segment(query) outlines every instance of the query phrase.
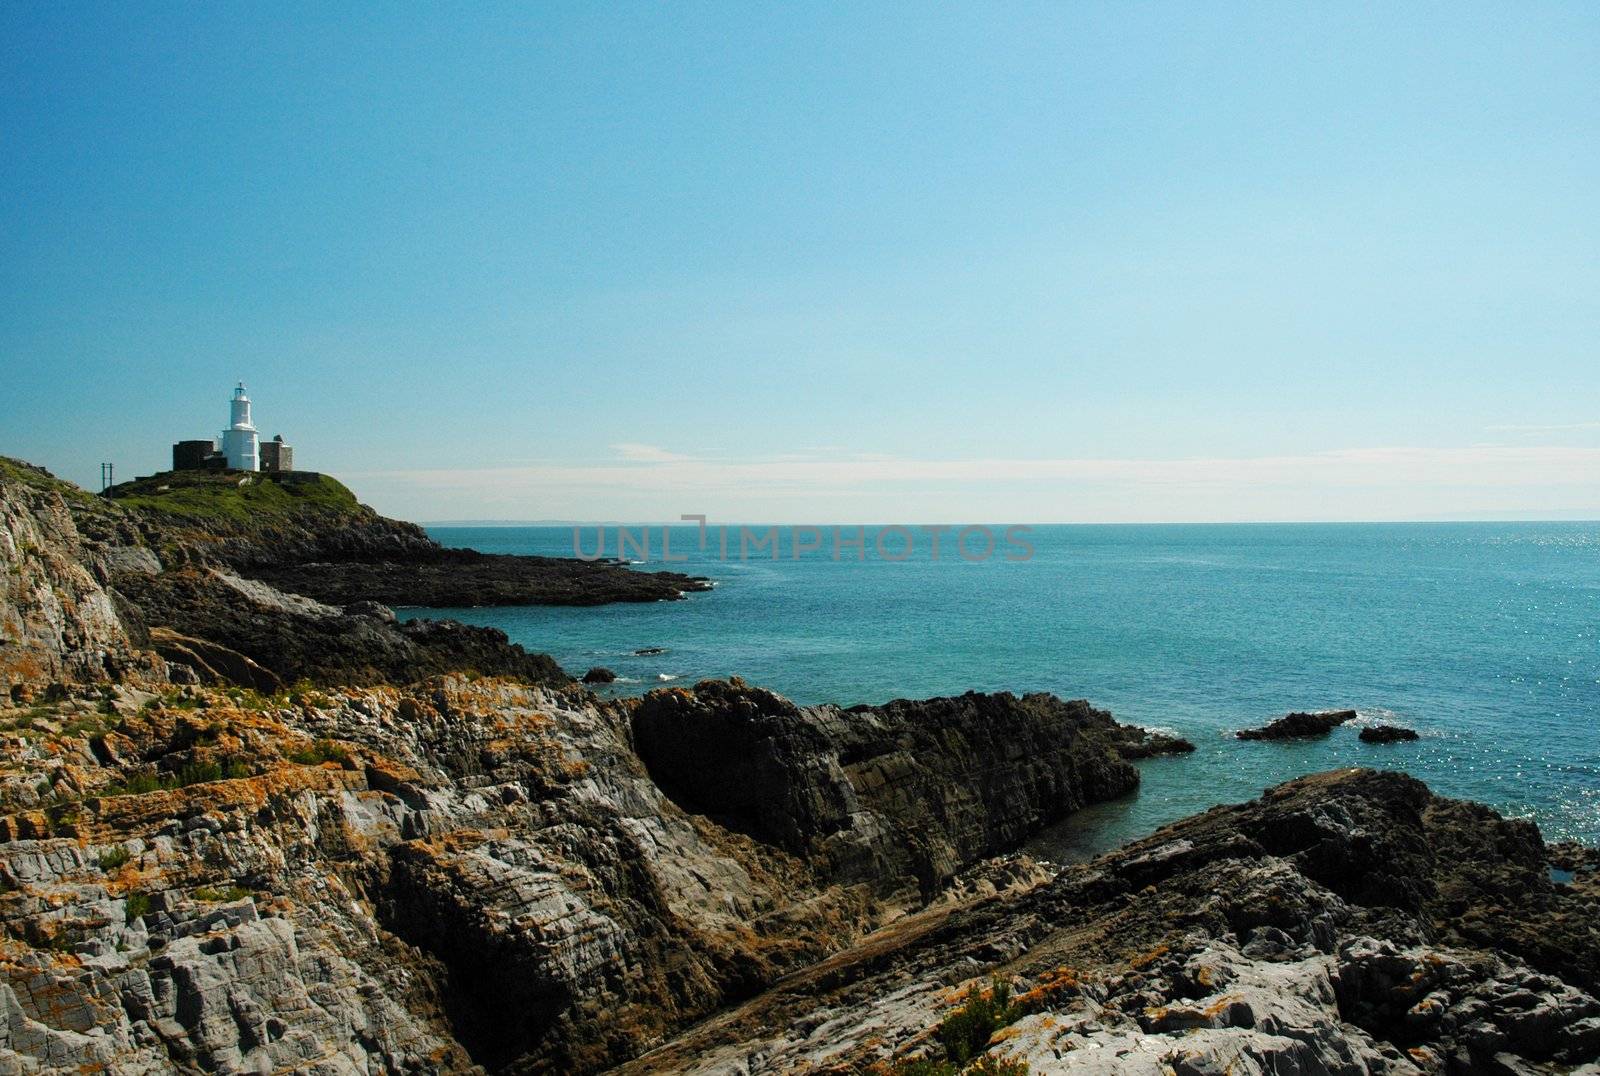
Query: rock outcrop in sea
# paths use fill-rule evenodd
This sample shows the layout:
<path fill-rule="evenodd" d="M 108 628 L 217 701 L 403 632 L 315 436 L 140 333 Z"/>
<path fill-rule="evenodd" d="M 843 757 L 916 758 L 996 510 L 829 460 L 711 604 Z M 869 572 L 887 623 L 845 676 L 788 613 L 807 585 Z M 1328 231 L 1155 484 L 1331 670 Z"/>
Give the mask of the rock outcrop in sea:
<path fill-rule="evenodd" d="M 1087 805 L 1137 788 L 1140 759 L 1193 745 L 1123 724 L 1082 701 L 998 693 L 852 707 L 804 707 L 735 679 L 605 701 L 499 634 L 443 621 L 402 623 L 369 596 L 294 593 L 250 572 L 251 552 L 279 525 L 296 555 L 373 555 L 409 532 L 379 522 L 363 538 L 319 533 L 351 522 L 347 511 L 273 510 L 267 524 L 198 522 L 231 515 L 237 490 L 189 489 L 156 514 L 129 498 L 108 502 L 8 460 L 0 467 L 0 1027 L 0 1072 L 847 1073 L 1575 1072 L 1600 1058 L 1600 853 L 1575 845 L 1545 846 L 1533 824 L 1445 798 L 1398 774 L 1359 770 L 1304 777 L 1243 806 L 1214 808 L 1088 864 L 1057 868 L 1015 851 L 1034 833 Z"/>
<path fill-rule="evenodd" d="M 1281 740 L 1325 737 L 1335 728 L 1357 717 L 1357 710 L 1334 710 L 1315 712 L 1292 712 L 1260 728 L 1240 730 L 1236 735 L 1239 740 Z"/>
<path fill-rule="evenodd" d="M 1358 737 L 1361 741 L 1371 743 L 1389 743 L 1419 740 L 1419 733 L 1412 729 L 1388 724 L 1380 724 L 1364 728 L 1359 732 Z"/>
<path fill-rule="evenodd" d="M 631 710 L 633 745 L 655 783 L 683 808 L 820 864 L 829 880 L 892 888 L 914 878 L 923 899 L 931 899 L 958 873 L 981 859 L 1012 851 L 1046 823 L 1089 805 L 1127 794 L 1137 788 L 1140 773 L 1124 759 L 1153 740 L 1144 730 L 1120 725 L 1106 712 L 1048 695 L 979 694 L 842 709 L 835 706 L 799 707 L 779 695 L 736 681 L 706 681 L 692 690 L 652 691 Z"/>

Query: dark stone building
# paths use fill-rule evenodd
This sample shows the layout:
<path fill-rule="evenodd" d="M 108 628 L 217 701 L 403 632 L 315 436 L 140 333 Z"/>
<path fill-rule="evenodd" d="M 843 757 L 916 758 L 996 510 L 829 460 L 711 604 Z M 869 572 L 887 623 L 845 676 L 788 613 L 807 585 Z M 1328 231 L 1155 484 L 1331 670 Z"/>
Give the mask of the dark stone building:
<path fill-rule="evenodd" d="M 175 443 L 172 448 L 172 470 L 224 469 L 226 465 L 226 459 L 218 452 L 216 444 L 213 440 L 186 440 Z"/>
<path fill-rule="evenodd" d="M 260 467 L 263 472 L 286 472 L 294 470 L 292 446 L 284 442 L 283 437 L 280 433 L 271 441 L 260 444 Z"/>

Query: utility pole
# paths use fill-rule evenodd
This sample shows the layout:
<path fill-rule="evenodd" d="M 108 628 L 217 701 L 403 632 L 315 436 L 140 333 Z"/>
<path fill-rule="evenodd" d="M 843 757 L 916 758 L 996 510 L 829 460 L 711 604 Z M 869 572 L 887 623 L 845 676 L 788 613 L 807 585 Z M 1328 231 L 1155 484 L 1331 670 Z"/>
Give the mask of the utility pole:
<path fill-rule="evenodd" d="M 102 486 L 100 491 L 103 496 L 114 483 L 113 475 L 114 471 L 114 467 L 113 463 L 107 462 L 101 462 L 101 478 Z"/>

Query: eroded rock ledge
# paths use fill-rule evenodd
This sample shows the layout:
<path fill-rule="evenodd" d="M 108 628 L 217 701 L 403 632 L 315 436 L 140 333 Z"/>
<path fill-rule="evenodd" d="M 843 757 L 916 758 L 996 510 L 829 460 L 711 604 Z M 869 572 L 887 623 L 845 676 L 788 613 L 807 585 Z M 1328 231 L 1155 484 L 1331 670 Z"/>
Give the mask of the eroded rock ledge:
<path fill-rule="evenodd" d="M 577 605 L 670 600 L 710 587 L 705 579 L 667 571 L 636 571 L 614 561 L 496 554 L 442 547 L 418 525 L 385 517 L 357 501 L 353 493 L 331 476 L 314 473 L 170 472 L 112 487 L 111 502 L 138 520 L 153 548 L 184 563 L 193 558 L 337 606 L 368 600 L 392 606 L 458 607 L 541 604 Z"/>
<path fill-rule="evenodd" d="M 480 555 L 441 549 L 416 526 L 380 517 L 327 476 L 295 474 L 239 485 L 245 476 L 197 473 L 125 485 L 116 499 L 93 496 L 28 464 L 0 457 L 0 692 L 19 702 L 55 685 L 102 682 L 228 681 L 270 693 L 300 680 L 349 685 L 408 682 L 449 671 L 519 677 L 534 683 L 564 683 L 568 678 L 552 659 L 511 644 L 503 632 L 446 621 L 400 621 L 363 589 L 364 573 L 404 563 L 447 574 L 467 588 L 482 575 L 462 566 Z M 526 577 L 564 588 L 562 601 L 656 600 L 680 596 L 685 582 L 616 566 L 551 560 Z M 336 605 L 240 573 L 292 570 L 305 557 L 391 558 L 373 565 L 354 560 L 335 562 L 352 600 Z M 426 594 L 425 599 L 470 605 L 484 595 Z M 496 579 L 522 571 L 494 560 Z M 507 600 L 536 600 L 521 592 L 506 592 Z"/>
<path fill-rule="evenodd" d="M 100 1066 L 113 1071 L 254 1070 L 594 1072 L 639 1056 L 695 1022 L 847 949 L 866 933 L 923 907 L 930 876 L 975 871 L 936 894 L 948 905 L 1043 880 L 1045 872 L 1024 858 L 979 861 L 1081 805 L 1131 787 L 1136 772 L 1114 754 L 1120 732 L 1107 715 L 1046 697 L 974 696 L 818 715 L 738 684 L 709 683 L 636 701 L 602 702 L 580 690 L 453 676 L 401 689 L 302 690 L 276 695 L 192 687 L 150 693 L 121 688 L 0 713 L 0 1029 L 0 1069 Z M 777 828 L 733 827 L 665 796 L 630 746 L 640 714 L 749 708 L 757 729 L 784 728 L 759 747 L 782 783 L 755 787 L 754 816 Z M 981 794 L 963 788 L 992 721 L 1039 755 L 1019 768 L 1003 747 L 987 755 Z"/>
<path fill-rule="evenodd" d="M 981 858 L 1012 850 L 1043 826 L 1088 805 L 1132 792 L 1140 773 L 1123 758 L 1179 748 L 1178 743 L 1117 722 L 1082 701 L 1065 702 L 1051 695 L 978 694 L 841 709 L 834 706 L 799 707 L 774 693 L 737 682 L 707 681 L 692 689 L 653 691 L 632 709 L 633 745 L 656 781 L 681 807 L 827 865 L 832 876 L 844 882 L 892 883 L 913 877 L 924 898 L 933 896 L 953 875 Z"/>
<path fill-rule="evenodd" d="M 991 1063 L 1026 1063 L 1034 1073 L 1565 1073 L 1600 1058 L 1600 930 L 1600 879 L 1591 856 L 1544 847 L 1534 826 L 1476 805 L 1435 797 L 1419 782 L 1398 774 L 1358 770 L 1311 776 L 1277 787 L 1256 802 L 1197 815 L 1033 889 L 898 923 L 842 956 L 624 1068 L 625 1072 L 898 1072 L 914 1058 L 942 1064 L 975 995 L 1007 988 L 1006 1013 L 974 1046 Z M 1550 859 L 1578 868 L 1570 884 L 1551 883 Z"/>

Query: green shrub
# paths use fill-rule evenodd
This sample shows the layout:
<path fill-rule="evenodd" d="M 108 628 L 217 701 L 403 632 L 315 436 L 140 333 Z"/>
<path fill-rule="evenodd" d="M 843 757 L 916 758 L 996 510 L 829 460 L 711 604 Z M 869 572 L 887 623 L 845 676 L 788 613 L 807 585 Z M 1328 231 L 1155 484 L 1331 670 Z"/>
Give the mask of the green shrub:
<path fill-rule="evenodd" d="M 198 900 L 208 902 L 226 902 L 239 900 L 251 896 L 251 891 L 241 887 L 231 885 L 223 888 L 204 886 L 195 889 L 193 896 Z"/>
<path fill-rule="evenodd" d="M 86 716 L 75 719 L 63 726 L 60 733 L 63 737 L 76 738 L 87 738 L 105 731 L 108 723 L 99 716 Z"/>
<path fill-rule="evenodd" d="M 215 781 L 252 776 L 253 770 L 233 758 L 220 761 L 190 762 L 174 773 L 162 774 L 143 771 L 106 787 L 99 794 L 104 797 L 142 794 Z"/>
<path fill-rule="evenodd" d="M 259 712 L 268 710 L 277 704 L 275 697 L 269 697 L 251 688 L 238 686 L 228 688 L 226 693 L 229 699 L 236 705 L 243 709 Z"/>
<path fill-rule="evenodd" d="M 182 787 L 221 780 L 234 779 L 251 776 L 249 768 L 233 759 L 225 759 L 222 761 L 192 762 L 180 768 L 176 776 L 176 787 Z"/>
<path fill-rule="evenodd" d="M 301 765 L 319 765 L 330 761 L 335 762 L 348 769 L 352 764 L 352 759 L 348 749 L 334 741 L 326 739 L 319 739 L 309 746 L 290 753 L 289 760 Z"/>
<path fill-rule="evenodd" d="M 957 1065 L 964 1065 L 985 1051 L 993 1033 L 1021 1016 L 1010 1003 L 1010 987 L 1006 981 L 995 979 L 988 991 L 973 988 L 959 1008 L 945 1017 L 936 1032 L 937 1038 L 944 1047 L 949 1060 Z"/>
<path fill-rule="evenodd" d="M 64 928 L 44 938 L 38 948 L 65 954 L 70 953 L 75 949 L 76 942 Z"/>
<path fill-rule="evenodd" d="M 125 921 L 130 924 L 152 911 L 152 898 L 146 893 L 135 891 L 127 895 L 125 905 Z"/>
<path fill-rule="evenodd" d="M 144 771 L 107 786 L 99 795 L 106 797 L 112 797 L 126 795 L 137 795 L 167 789 L 173 787 L 171 781 L 152 772 Z"/>
<path fill-rule="evenodd" d="M 126 847 L 119 845 L 99 855 L 97 863 L 101 870 L 108 873 L 114 871 L 128 863 L 131 858 L 131 854 Z"/>

